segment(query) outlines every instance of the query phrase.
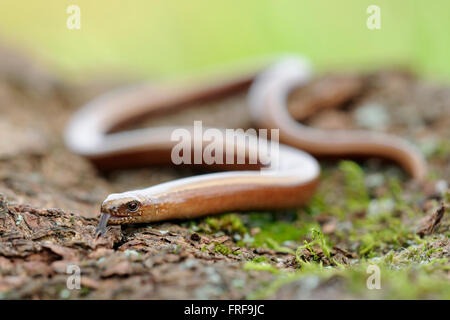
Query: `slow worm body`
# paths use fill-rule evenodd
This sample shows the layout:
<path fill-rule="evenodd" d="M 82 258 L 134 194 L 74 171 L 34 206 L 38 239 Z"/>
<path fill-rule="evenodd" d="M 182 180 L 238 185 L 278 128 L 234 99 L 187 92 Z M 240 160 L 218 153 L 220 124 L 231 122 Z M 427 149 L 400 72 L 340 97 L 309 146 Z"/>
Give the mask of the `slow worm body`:
<path fill-rule="evenodd" d="M 303 205 L 314 193 L 321 170 L 316 160 L 306 152 L 319 156 L 377 156 L 398 162 L 415 179 L 422 180 L 426 172 L 426 165 L 420 153 L 411 145 L 401 138 L 378 132 L 356 131 L 326 131 L 304 126 L 291 116 L 287 108 L 287 99 L 291 90 L 307 82 L 311 75 L 309 64 L 301 58 L 283 58 L 261 72 L 237 77 L 216 84 L 178 90 L 157 89 L 153 86 L 144 85 L 112 92 L 93 100 L 76 112 L 66 128 L 65 141 L 69 149 L 92 160 L 99 167 L 109 169 L 113 168 L 171 163 L 171 152 L 177 143 L 171 136 L 176 127 L 162 127 L 120 131 L 115 130 L 139 118 L 201 101 L 212 99 L 249 88 L 248 102 L 255 127 L 269 129 L 279 129 L 279 152 L 263 165 L 261 161 L 254 165 L 213 164 L 215 169 L 224 169 L 228 171 L 195 176 L 161 184 L 144 189 L 109 195 L 102 204 L 99 231 L 103 233 L 107 224 L 143 223 L 171 219 L 187 219 L 205 215 L 233 211 L 291 208 Z M 224 141 L 224 149 L 244 153 L 246 159 L 262 139 L 252 136 L 246 136 L 249 142 L 243 145 L 238 141 Z M 197 140 L 192 133 L 192 148 L 203 148 L 209 143 Z M 192 132 L 194 128 L 186 127 L 186 132 Z"/>

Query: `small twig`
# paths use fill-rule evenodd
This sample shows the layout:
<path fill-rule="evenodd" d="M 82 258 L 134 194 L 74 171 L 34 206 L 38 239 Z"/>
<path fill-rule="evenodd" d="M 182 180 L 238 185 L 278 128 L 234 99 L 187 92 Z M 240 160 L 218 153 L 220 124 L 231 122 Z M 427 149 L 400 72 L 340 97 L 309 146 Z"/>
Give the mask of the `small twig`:
<path fill-rule="evenodd" d="M 420 236 L 423 237 L 423 236 L 432 234 L 437 228 L 442 220 L 443 217 L 446 210 L 446 208 L 444 203 L 443 201 L 440 207 L 439 207 L 437 211 L 432 214 L 418 229 L 416 233 Z"/>

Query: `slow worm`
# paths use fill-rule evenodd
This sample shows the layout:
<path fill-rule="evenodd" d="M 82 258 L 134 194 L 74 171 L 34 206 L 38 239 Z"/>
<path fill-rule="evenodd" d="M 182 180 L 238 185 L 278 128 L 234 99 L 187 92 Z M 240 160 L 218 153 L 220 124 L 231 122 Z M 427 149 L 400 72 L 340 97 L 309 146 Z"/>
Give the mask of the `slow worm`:
<path fill-rule="evenodd" d="M 65 132 L 65 141 L 68 148 L 74 152 L 90 159 L 100 168 L 114 168 L 171 163 L 171 150 L 179 142 L 171 140 L 171 134 L 177 127 L 163 127 L 117 131 L 122 126 L 142 117 L 226 95 L 249 88 L 248 100 L 255 128 L 279 129 L 279 152 L 276 162 L 273 154 L 264 168 L 261 160 L 255 165 L 214 165 L 214 169 L 224 169 L 229 171 L 206 174 L 177 180 L 142 189 L 109 195 L 101 206 L 101 217 L 97 232 L 104 233 L 107 224 L 143 223 L 171 219 L 189 219 L 205 215 L 233 211 L 279 209 L 301 206 L 313 195 L 319 179 L 320 169 L 317 161 L 309 153 L 318 156 L 374 156 L 396 161 L 415 179 L 422 180 L 426 173 L 426 165 L 420 153 L 410 144 L 401 138 L 380 132 L 333 130 L 320 130 L 302 125 L 291 116 L 287 109 L 287 98 L 292 89 L 306 83 L 311 78 L 311 68 L 306 60 L 294 56 L 279 60 L 262 71 L 238 76 L 231 79 L 195 87 L 172 89 L 156 89 L 150 85 L 141 85 L 110 92 L 90 102 L 78 110 L 70 120 Z M 245 153 L 245 159 L 257 144 L 240 145 L 237 141 L 226 141 L 225 149 Z M 192 134 L 192 148 L 205 148 L 207 141 L 196 141 Z M 190 133 L 194 130 L 190 127 L 185 127 Z M 259 138 L 249 137 L 252 141 Z"/>

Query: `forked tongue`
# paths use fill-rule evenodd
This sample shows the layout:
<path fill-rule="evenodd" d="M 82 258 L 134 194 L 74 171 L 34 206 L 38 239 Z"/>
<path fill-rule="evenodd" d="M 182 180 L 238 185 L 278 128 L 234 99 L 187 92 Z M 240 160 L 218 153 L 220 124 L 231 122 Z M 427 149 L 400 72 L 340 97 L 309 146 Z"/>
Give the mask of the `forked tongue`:
<path fill-rule="evenodd" d="M 96 229 L 96 238 L 97 238 L 104 235 L 106 231 L 106 227 L 109 219 L 110 218 L 110 214 L 106 213 L 102 213 L 100 217 L 99 223 Z"/>

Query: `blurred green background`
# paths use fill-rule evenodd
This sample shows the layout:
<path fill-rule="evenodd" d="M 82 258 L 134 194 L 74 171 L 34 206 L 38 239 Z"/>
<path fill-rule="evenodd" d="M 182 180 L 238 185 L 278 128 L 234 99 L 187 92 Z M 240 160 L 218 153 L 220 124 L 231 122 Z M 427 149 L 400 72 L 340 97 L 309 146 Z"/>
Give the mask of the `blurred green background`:
<path fill-rule="evenodd" d="M 38 1 L 22 0 L 1 0 L 0 17 L 0 39 L 36 53 L 63 74 L 71 76 L 113 69 L 150 76 L 171 76 L 196 72 L 241 59 L 282 52 L 299 52 L 311 58 L 317 69 L 326 70 L 339 68 L 354 69 L 364 69 L 387 65 L 397 64 L 409 66 L 424 75 L 449 80 L 450 76 L 449 50 L 450 46 L 450 1 L 446 0 L 328 0 L 228 0 L 224 1 L 206 0 L 42 0 Z M 70 30 L 65 26 L 68 15 L 66 11 L 69 4 L 77 4 L 81 9 L 81 30 Z M 369 30 L 366 26 L 367 15 L 366 10 L 371 3 L 381 7 L 381 30 Z"/>

